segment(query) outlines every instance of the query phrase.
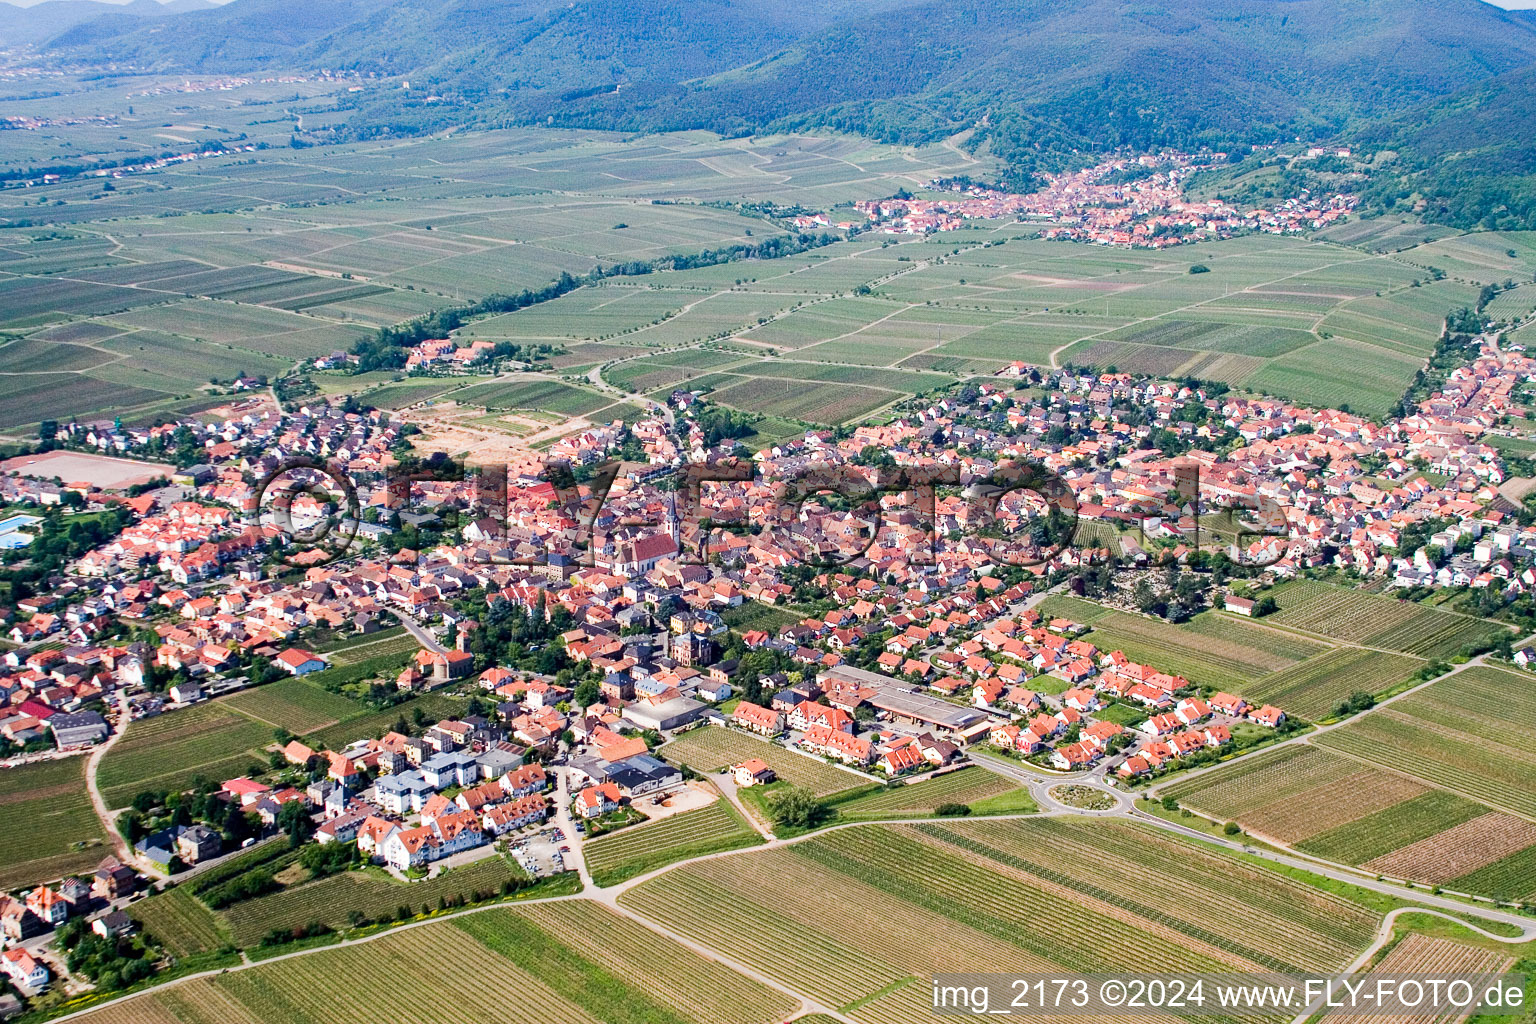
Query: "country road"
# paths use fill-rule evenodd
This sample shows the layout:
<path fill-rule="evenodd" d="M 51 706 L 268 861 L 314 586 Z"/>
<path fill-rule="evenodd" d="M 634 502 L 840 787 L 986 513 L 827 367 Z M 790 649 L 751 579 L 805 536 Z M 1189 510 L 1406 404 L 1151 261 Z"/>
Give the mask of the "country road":
<path fill-rule="evenodd" d="M 135 853 L 117 829 L 116 817 L 108 806 L 96 780 L 97 771 L 100 763 L 126 732 L 131 719 L 131 711 L 125 689 L 119 692 L 118 719 L 110 737 L 91 751 L 87 759 L 85 769 L 85 782 L 95 813 L 100 820 L 113 846 L 114 852 L 120 862 L 131 866 L 136 863 Z"/>

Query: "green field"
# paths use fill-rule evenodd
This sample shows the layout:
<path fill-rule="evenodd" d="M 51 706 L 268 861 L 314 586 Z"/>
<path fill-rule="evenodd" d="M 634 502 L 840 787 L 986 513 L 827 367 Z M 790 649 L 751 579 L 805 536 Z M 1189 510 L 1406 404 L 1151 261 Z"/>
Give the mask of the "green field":
<path fill-rule="evenodd" d="M 81 1018 L 91 1024 L 145 1024 L 175 1020 L 181 1024 L 270 1024 L 275 1021 L 339 1024 L 345 1021 L 383 1022 L 410 998 L 410 1020 L 433 1024 L 470 1020 L 512 1024 L 575 1022 L 614 1024 L 773 1024 L 791 1017 L 796 1004 L 786 996 L 589 901 L 494 908 L 456 919 L 384 934 L 366 943 L 227 972 L 154 991 Z"/>
<path fill-rule="evenodd" d="M 532 409 L 570 416 L 583 415 L 612 404 L 612 397 L 550 380 L 534 380 L 485 383 L 454 392 L 452 398 L 462 405 L 477 405 L 496 411 L 518 409 Z"/>
<path fill-rule="evenodd" d="M 1332 970 L 1348 962 L 1371 940 L 1378 918 L 1345 900 L 1276 874 L 1248 861 L 1133 824 L 1053 819 L 859 827 L 831 832 L 779 849 L 692 864 L 657 877 L 620 896 L 620 903 L 799 989 L 863 1022 L 920 1019 L 934 964 L 984 964 L 999 971 L 1059 970 L 1076 971 L 1271 969 Z M 794 886 L 761 885 L 763 878 L 794 878 Z"/>
<path fill-rule="evenodd" d="M 1026 790 L 1007 779 L 978 767 L 971 767 L 905 785 L 894 786 L 861 794 L 835 804 L 836 820 L 853 821 L 920 817 L 933 814 L 943 804 L 965 804 L 976 814 L 1003 814 L 1030 813 L 1038 809 Z"/>
<path fill-rule="evenodd" d="M 1116 611 L 1092 619 L 1092 632 L 1085 637 L 1103 652 L 1123 651 L 1128 658 L 1200 684 L 1222 688 L 1235 688 L 1295 664 L 1295 655 L 1306 649 L 1275 638 L 1267 631 L 1232 620 L 1218 626 L 1175 625 L 1153 618 Z M 1069 615 L 1080 623 L 1084 619 Z"/>
<path fill-rule="evenodd" d="M 376 737 L 392 729 L 402 716 L 409 722 L 418 709 L 429 719 L 434 721 L 455 716 L 463 712 L 464 703 L 444 693 L 427 693 L 390 707 L 363 713 L 305 735 L 303 740 L 315 749 L 338 748 L 355 739 Z"/>
<path fill-rule="evenodd" d="M 1445 678 L 1319 738 L 1324 745 L 1516 813 L 1536 816 L 1536 691 L 1525 674 L 1480 666 Z"/>
<path fill-rule="evenodd" d="M 1338 648 L 1259 679 L 1241 688 L 1240 694 L 1251 701 L 1276 705 L 1297 716 L 1314 721 L 1331 715 L 1338 704 L 1357 692 L 1378 694 L 1391 689 L 1406 680 L 1424 663 L 1419 659 L 1354 648 Z"/>
<path fill-rule="evenodd" d="M 126 806 L 138 792 L 151 789 L 187 788 L 199 776 L 215 782 L 246 773 L 251 766 L 265 766 L 266 756 L 261 749 L 273 742 L 273 727 L 232 709 L 224 699 L 133 722 L 120 742 L 101 760 L 96 779 L 109 806 Z"/>
<path fill-rule="evenodd" d="M 72 757 L 16 767 L 0 772 L 0 886 L 7 889 L 92 871 L 102 858 L 112 852 L 105 832 L 90 803 L 84 780 L 85 757 Z"/>
<path fill-rule="evenodd" d="M 354 912 L 370 920 L 393 920 L 402 906 L 411 913 L 437 911 L 439 898 L 487 899 L 498 895 L 503 882 L 523 878 L 523 872 L 496 855 L 447 871 L 433 879 L 414 883 L 399 882 L 381 869 L 355 870 L 295 885 L 270 894 L 233 904 L 217 913 L 227 925 L 237 946 L 254 947 L 271 931 L 301 928 L 315 921 L 338 930 L 349 926 Z"/>
<path fill-rule="evenodd" d="M 1322 859 L 1362 867 L 1366 870 L 1501 899 L 1519 899 L 1536 891 L 1536 824 L 1490 809 L 1496 802 L 1473 788 L 1465 791 L 1483 802 L 1431 784 L 1430 775 L 1442 775 L 1444 786 L 1454 782 L 1436 763 L 1455 756 L 1454 740 L 1424 760 L 1430 769 L 1409 774 L 1407 758 L 1371 755 L 1348 733 L 1358 730 L 1373 736 L 1384 727 L 1376 719 L 1415 698 L 1407 698 L 1318 737 L 1315 744 L 1293 744 L 1256 754 L 1158 791 L 1215 820 L 1234 820 L 1256 837 L 1285 844 Z"/>
<path fill-rule="evenodd" d="M 730 804 L 722 799 L 704 808 L 629 827 L 585 843 L 583 854 L 594 883 L 600 886 L 609 886 L 687 858 L 760 844 L 763 838 L 746 824 Z"/>
<path fill-rule="evenodd" d="M 284 680 L 239 692 L 223 701 L 228 707 L 257 720 L 298 733 L 306 733 L 356 715 L 366 710 L 364 705 L 347 697 L 332 693 L 305 679 L 295 678 Z"/>
<path fill-rule="evenodd" d="M 782 628 L 800 621 L 810 613 L 800 609 L 765 604 L 761 602 L 749 600 L 733 608 L 726 609 L 722 614 L 724 621 L 739 632 L 760 630 L 775 634 Z"/>
<path fill-rule="evenodd" d="M 518 129 L 296 150 L 284 146 L 126 179 L 108 193 L 78 181 L 54 185 L 45 211 L 0 200 L 0 210 L 56 232 L 0 231 L 8 256 L 0 293 L 3 323 L 23 337 L 0 350 L 0 365 L 26 364 L 25 374 L 0 387 L 0 427 L 25 427 L 43 406 L 63 415 L 152 411 L 206 392 L 208 380 L 243 372 L 272 374 L 424 313 L 626 263 L 762 240 L 786 230 L 747 203 L 820 208 L 889 194 L 923 176 L 977 169 L 955 151 L 934 145 L 897 149 L 839 137 L 784 136 L 726 140 L 691 133 L 628 139 L 574 131 Z M 645 395 L 715 376 L 715 400 L 732 408 L 821 424 L 843 424 L 920 392 L 1017 359 L 1199 377 L 1316 405 L 1345 404 L 1370 415 L 1388 411 L 1432 348 L 1446 312 L 1476 299 L 1476 282 L 1528 277 L 1529 262 L 1430 228 L 1394 226 L 1379 238 L 1364 224 L 1328 234 L 1375 239 L 1370 248 L 1270 235 L 1199 243 L 1169 254 L 1042 241 L 1031 223 L 973 223 L 937 239 L 861 237 L 791 256 L 611 278 L 546 303 L 465 324 L 462 336 L 555 346 L 549 367 L 592 366 L 632 353 L 728 343 L 736 352 L 670 352 L 616 364 L 611 383 Z M 610 404 L 578 384 L 497 382 L 453 396 L 495 410 L 530 409 L 583 416 Z M 196 117 L 233 134 L 277 142 L 265 106 L 213 105 L 192 96 L 180 111 L 140 97 L 167 120 Z M 371 404 L 396 409 L 455 386 L 450 378 L 377 387 Z M 134 143 L 83 123 L 69 132 L 103 154 Z M 1514 315 L 1530 303 L 1525 286 L 1495 298 L 1495 311 Z M 1446 268 L 1454 278 L 1411 285 L 1427 264 Z M 53 143 L 28 138 L 28 149 L 63 157 Z M 152 117 L 119 133 L 131 140 L 147 132 Z M 18 114 L 49 101 L 18 97 Z M 1210 273 L 1182 272 L 1199 261 Z"/>
<path fill-rule="evenodd" d="M 1328 830 L 1297 844 L 1297 848 L 1324 859 L 1350 864 L 1361 864 L 1418 841 L 1426 839 L 1485 812 L 1486 808 L 1445 791 L 1431 790 L 1423 795 Z"/>
<path fill-rule="evenodd" d="M 791 751 L 748 733 L 728 728 L 706 727 L 690 730 L 661 748 L 661 755 L 673 764 L 684 764 L 700 772 L 715 771 L 754 757 L 764 760 L 778 775 L 779 780 L 823 796 L 868 784 L 868 779 L 815 758 Z"/>
<path fill-rule="evenodd" d="M 131 907 L 130 914 L 139 925 L 144 934 L 176 956 L 186 956 L 220 948 L 230 943 L 228 930 L 216 915 L 200 902 L 190 888 L 180 886 L 141 901 Z"/>
<path fill-rule="evenodd" d="M 1269 621 L 1355 644 L 1430 658 L 1450 656 L 1468 646 L 1484 646 L 1509 633 L 1508 628 L 1497 623 L 1313 581 L 1297 581 L 1281 585 L 1271 592 L 1281 609 L 1269 617 Z"/>

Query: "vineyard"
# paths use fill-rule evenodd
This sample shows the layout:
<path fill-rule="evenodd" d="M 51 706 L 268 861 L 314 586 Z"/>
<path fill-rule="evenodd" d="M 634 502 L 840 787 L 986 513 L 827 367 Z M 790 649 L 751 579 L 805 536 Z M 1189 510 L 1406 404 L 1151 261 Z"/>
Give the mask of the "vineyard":
<path fill-rule="evenodd" d="M 92 870 L 107 852 L 107 838 L 89 800 L 84 779 L 84 758 L 68 758 L 20 766 L 0 772 L 0 886 L 7 888 L 54 879 L 67 874 Z"/>
<path fill-rule="evenodd" d="M 727 728 L 712 727 L 692 729 L 661 748 L 661 755 L 675 764 L 685 764 L 700 772 L 715 771 L 754 757 L 763 759 L 781 780 L 821 796 L 868 784 L 868 779 L 817 759 L 793 752 L 747 733 Z"/>
<path fill-rule="evenodd" d="M 1423 663 L 1419 659 L 1353 648 L 1337 648 L 1260 679 L 1242 688 L 1241 694 L 1252 701 L 1275 704 L 1291 714 L 1313 721 L 1329 716 L 1339 704 L 1356 692 L 1378 694 L 1390 689 L 1410 677 Z"/>
<path fill-rule="evenodd" d="M 1536 823 L 1495 812 L 1489 812 L 1423 840 L 1367 862 L 1362 866 L 1368 871 L 1438 884 L 1471 874 L 1536 845 Z"/>
<path fill-rule="evenodd" d="M 1036 809 L 1026 790 L 1012 782 L 985 769 L 972 767 L 905 785 L 879 789 L 836 804 L 837 820 L 871 820 L 890 817 L 911 817 L 932 814 L 940 805 L 948 803 L 966 804 L 979 813 L 1025 813 Z"/>
<path fill-rule="evenodd" d="M 1298 744 L 1259 754 L 1165 791 L 1192 809 L 1219 819 L 1235 819 L 1245 828 L 1265 838 L 1311 850 L 1310 841 L 1321 835 L 1374 835 L 1381 827 L 1357 823 L 1404 805 L 1431 791 L 1424 785 L 1406 777 L 1306 745 Z"/>
<path fill-rule="evenodd" d="M 1365 977 L 1364 984 L 1373 984 L 1369 979 L 1375 976 L 1447 977 L 1499 974 L 1509 968 L 1513 959 L 1501 951 L 1486 950 L 1443 939 L 1410 933 L 1389 950 Z M 1388 1017 L 1364 1013 L 1331 1012 L 1324 1019 L 1330 1024 L 1378 1024 L 1385 1019 L 1400 1024 L 1447 1024 L 1452 1021 L 1466 1019 L 1465 1015 L 1428 1012 L 1415 1015 L 1396 1013 Z"/>
<path fill-rule="evenodd" d="M 1074 597 L 1052 594 L 1044 599 L 1038 606 L 1038 610 L 1045 619 L 1061 618 L 1081 624 L 1091 624 L 1111 614 L 1111 609 L 1091 601 Z"/>
<path fill-rule="evenodd" d="M 1448 657 L 1469 646 L 1485 647 L 1509 631 L 1497 623 L 1314 581 L 1295 581 L 1276 588 L 1272 593 L 1281 609 L 1269 617 L 1272 621 L 1347 642 L 1392 650 L 1427 658 Z"/>
<path fill-rule="evenodd" d="M 686 858 L 754 845 L 762 842 L 761 837 L 744 822 L 727 801 L 718 800 L 707 807 L 674 815 L 655 822 L 631 827 L 586 843 L 583 853 L 595 884 L 606 887 Z"/>
<path fill-rule="evenodd" d="M 315 749 L 333 748 L 338 749 L 354 739 L 379 736 L 393 728 L 402 717 L 409 721 L 418 709 L 430 720 L 435 721 L 461 714 L 465 706 L 447 693 L 437 692 L 424 694 L 396 705 L 349 718 L 304 736 L 305 743 Z"/>
<path fill-rule="evenodd" d="M 229 943 L 229 937 L 219 921 L 193 894 L 191 889 L 181 886 L 159 894 L 131 906 L 131 915 L 143 932 L 176 956 L 184 956 L 219 948 Z"/>
<path fill-rule="evenodd" d="M 994 971 L 1100 970 L 1337 969 L 1368 943 L 1378 918 L 1340 898 L 1289 880 L 1248 862 L 1134 825 L 1033 819 L 871 827 L 833 831 L 787 848 L 693 864 L 655 878 L 621 896 L 622 903 L 699 942 L 726 950 L 753 967 L 836 1007 L 909 1005 L 908 979 L 928 977 L 936 964 L 986 963 Z M 793 885 L 762 885 L 761 879 L 790 879 Z"/>
<path fill-rule="evenodd" d="M 1458 891 L 1481 893 L 1503 900 L 1517 900 L 1528 903 L 1536 898 L 1536 846 L 1531 846 L 1504 859 L 1451 880 L 1451 886 Z"/>
<path fill-rule="evenodd" d="M 1487 810 L 1483 806 L 1442 790 L 1427 790 L 1420 795 L 1356 818 L 1349 822 L 1316 834 L 1296 845 L 1303 852 L 1337 862 L 1358 865 L 1435 836 L 1446 830 L 1478 816 Z"/>
<path fill-rule="evenodd" d="M 1195 633 L 1190 628 L 1123 612 L 1111 612 L 1093 623 L 1093 632 L 1086 638 L 1104 652 L 1122 650 L 1131 659 L 1206 685 L 1231 686 L 1234 680 L 1251 681 L 1292 664 L 1292 660 L 1246 642 Z"/>
<path fill-rule="evenodd" d="M 655 934 L 640 924 L 586 901 L 477 914 L 454 922 L 457 927 L 481 944 L 512 962 L 607 1024 L 761 1024 L 784 1019 L 795 1005 L 787 998 L 693 952 L 679 948 L 667 951 L 665 984 L 649 984 L 658 965 Z"/>
<path fill-rule="evenodd" d="M 226 699 L 225 703 L 231 708 L 256 720 L 297 733 L 306 733 L 365 711 L 364 705 L 339 694 L 332 693 L 315 684 L 295 677 L 242 691 Z"/>
<path fill-rule="evenodd" d="M 376 869 L 342 873 L 234 904 L 220 912 L 230 928 L 237 945 L 253 948 L 272 930 L 292 930 L 317 922 L 336 929 L 347 927 L 354 912 L 370 920 L 394 918 L 402 907 L 412 914 L 437 910 L 439 898 L 472 899 L 497 896 L 504 881 L 523 878 L 522 873 L 496 856 L 450 870 L 428 881 L 403 883 Z"/>
<path fill-rule="evenodd" d="M 261 748 L 273 742 L 273 727 L 230 709 L 225 701 L 213 701 L 166 714 L 133 722 L 122 738 L 100 762 L 97 779 L 109 806 L 125 806 L 140 790 L 188 787 L 199 775 L 217 782 L 244 773 L 249 766 L 265 763 Z"/>
<path fill-rule="evenodd" d="M 1355 770 L 1355 764 L 1348 759 L 1328 754 L 1310 745 L 1292 744 L 1245 757 L 1205 774 L 1166 787 L 1159 792 L 1204 813 L 1221 818 L 1237 818 L 1284 798 L 1308 792 L 1350 776 Z"/>
<path fill-rule="evenodd" d="M 1492 806 L 1536 816 L 1536 689 L 1519 675 L 1492 668 L 1473 668 L 1436 682 L 1386 708 L 1377 710 L 1318 738 L 1318 743 L 1408 774 L 1480 800 Z"/>
<path fill-rule="evenodd" d="M 1281 630 L 1268 628 L 1224 613 L 1209 611 L 1193 617 L 1185 627 L 1189 632 L 1227 642 L 1254 648 L 1290 662 L 1300 662 L 1324 653 L 1331 648 L 1325 643 Z"/>

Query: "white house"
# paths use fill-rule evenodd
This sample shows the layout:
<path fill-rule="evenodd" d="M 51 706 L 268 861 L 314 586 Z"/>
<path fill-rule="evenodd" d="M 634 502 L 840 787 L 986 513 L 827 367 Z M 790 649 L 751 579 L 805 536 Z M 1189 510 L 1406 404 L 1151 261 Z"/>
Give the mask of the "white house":
<path fill-rule="evenodd" d="M 274 663 L 288 671 L 294 676 L 300 676 L 323 670 L 327 667 L 325 662 L 315 655 L 302 649 L 292 648 L 281 653 L 274 659 Z"/>

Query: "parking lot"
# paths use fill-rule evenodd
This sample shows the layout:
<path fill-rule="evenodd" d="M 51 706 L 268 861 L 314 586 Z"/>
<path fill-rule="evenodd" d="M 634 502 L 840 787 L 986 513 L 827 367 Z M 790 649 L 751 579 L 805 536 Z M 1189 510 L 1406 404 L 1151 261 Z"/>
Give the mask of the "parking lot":
<path fill-rule="evenodd" d="M 530 875 L 536 878 L 549 876 L 560 873 L 566 869 L 560 849 L 561 845 L 568 845 L 568 840 L 557 839 L 553 827 L 540 831 L 532 836 L 520 837 L 513 841 L 511 851 L 514 857 Z"/>

